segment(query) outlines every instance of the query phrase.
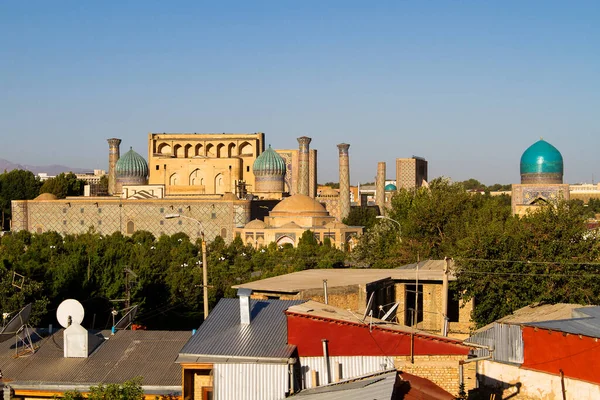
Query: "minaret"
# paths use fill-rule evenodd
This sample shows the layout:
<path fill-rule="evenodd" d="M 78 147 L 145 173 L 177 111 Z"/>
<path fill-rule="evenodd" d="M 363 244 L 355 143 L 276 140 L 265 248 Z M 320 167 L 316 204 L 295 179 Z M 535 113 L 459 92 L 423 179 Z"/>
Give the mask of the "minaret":
<path fill-rule="evenodd" d="M 376 191 L 375 196 L 376 200 L 376 204 L 379 208 L 380 214 L 385 216 L 385 191 L 386 169 L 386 162 L 379 162 L 377 167 L 376 186 Z"/>
<path fill-rule="evenodd" d="M 317 149 L 310 149 L 309 158 L 310 163 L 309 172 L 309 196 L 314 199 L 317 195 Z"/>
<path fill-rule="evenodd" d="M 350 193 L 349 160 L 348 150 L 351 145 L 343 143 L 337 145 L 339 152 L 339 215 L 340 221 L 347 217 L 350 212 Z"/>
<path fill-rule="evenodd" d="M 107 140 L 109 144 L 109 158 L 108 181 L 108 191 L 109 195 L 114 195 L 116 191 L 116 164 L 120 157 L 120 147 L 121 139 L 115 138 L 111 138 Z"/>
<path fill-rule="evenodd" d="M 309 194 L 309 181 L 310 183 L 309 175 L 310 177 L 309 168 L 309 145 L 312 139 L 303 135 L 302 137 L 297 138 L 299 145 L 298 170 L 298 193 L 308 196 Z"/>

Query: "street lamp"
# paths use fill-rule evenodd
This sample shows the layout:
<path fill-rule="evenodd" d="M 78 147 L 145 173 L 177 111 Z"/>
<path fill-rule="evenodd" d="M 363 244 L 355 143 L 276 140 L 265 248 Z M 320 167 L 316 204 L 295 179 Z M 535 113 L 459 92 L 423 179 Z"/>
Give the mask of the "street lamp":
<path fill-rule="evenodd" d="M 380 216 L 376 216 L 376 219 L 383 219 L 391 221 L 399 226 L 399 241 L 402 242 L 401 235 L 401 224 L 397 220 L 390 218 L 386 216 L 378 215 Z"/>
<path fill-rule="evenodd" d="M 205 321 L 209 313 L 208 304 L 208 285 L 207 268 L 206 245 L 203 226 L 202 222 L 196 219 L 176 213 L 172 214 L 166 214 L 165 219 L 181 218 L 190 220 L 199 224 L 202 230 L 201 235 L 202 243 L 201 241 L 202 257 L 202 266 L 203 280 L 202 284 L 203 290 L 203 298 L 204 318 Z"/>

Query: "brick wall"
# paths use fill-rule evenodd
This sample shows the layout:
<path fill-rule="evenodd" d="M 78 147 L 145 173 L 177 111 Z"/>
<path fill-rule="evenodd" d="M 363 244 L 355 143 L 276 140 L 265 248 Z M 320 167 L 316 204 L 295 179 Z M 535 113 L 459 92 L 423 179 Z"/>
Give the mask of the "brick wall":
<path fill-rule="evenodd" d="M 421 377 L 428 379 L 453 395 L 457 395 L 459 391 L 459 361 L 465 359 L 467 356 L 445 355 L 434 355 L 430 356 L 414 356 L 414 363 L 411 363 L 411 357 L 407 356 L 395 357 L 395 367 L 399 370 Z M 463 373 L 466 392 L 467 391 L 476 387 L 476 378 L 475 363 L 469 363 L 464 365 L 464 369 Z"/>

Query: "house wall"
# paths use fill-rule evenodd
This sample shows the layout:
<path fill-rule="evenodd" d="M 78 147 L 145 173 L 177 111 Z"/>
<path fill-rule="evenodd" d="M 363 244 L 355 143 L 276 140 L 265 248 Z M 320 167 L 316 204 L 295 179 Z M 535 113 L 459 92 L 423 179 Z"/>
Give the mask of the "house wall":
<path fill-rule="evenodd" d="M 214 400 L 279 400 L 285 397 L 289 389 L 289 368 L 287 364 L 270 364 L 248 363 L 241 364 L 231 363 L 226 364 L 214 364 Z"/>
<path fill-rule="evenodd" d="M 568 334 L 530 327 L 523 327 L 522 332 L 524 347 L 524 359 L 522 367 L 558 376 L 562 370 L 565 376 L 590 382 L 600 384 L 600 346 L 598 339 L 580 335 Z"/>
<path fill-rule="evenodd" d="M 521 368 L 515 365 L 501 363 L 490 361 L 479 361 L 477 370 L 483 385 L 498 388 L 497 392 L 501 397 L 496 398 L 509 398 L 517 400 L 541 399 L 554 400 L 563 400 L 560 376 Z M 600 399 L 600 389 L 599 385 L 565 377 L 564 382 L 567 399 Z"/>
<path fill-rule="evenodd" d="M 402 356 L 411 354 L 411 334 L 407 332 L 394 331 L 360 323 L 345 322 L 318 318 L 301 314 L 287 312 L 288 320 L 288 343 L 297 346 L 299 357 L 322 356 L 322 339 L 328 339 L 329 355 L 334 356 Z M 469 348 L 458 341 L 421 335 L 414 335 L 414 355 L 468 355 Z"/>

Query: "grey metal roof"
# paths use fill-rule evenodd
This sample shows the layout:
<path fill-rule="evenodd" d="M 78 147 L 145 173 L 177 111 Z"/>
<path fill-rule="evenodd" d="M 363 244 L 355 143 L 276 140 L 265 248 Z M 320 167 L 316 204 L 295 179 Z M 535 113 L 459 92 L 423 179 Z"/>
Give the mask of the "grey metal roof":
<path fill-rule="evenodd" d="M 592 307 L 588 308 L 579 308 L 573 312 L 575 314 L 582 317 L 562 320 L 546 321 L 527 323 L 523 325 L 535 326 L 540 328 L 553 330 L 563 332 L 591 337 L 600 338 L 600 307 Z"/>
<path fill-rule="evenodd" d="M 397 371 L 392 371 L 383 374 L 372 376 L 366 378 L 330 385 L 304 390 L 290 397 L 297 397 L 306 400 L 362 400 L 366 399 L 373 400 L 391 400 L 397 376 Z"/>
<path fill-rule="evenodd" d="M 283 361 L 290 357 L 296 346 L 287 344 L 287 319 L 284 312 L 287 308 L 301 303 L 304 301 L 280 300 L 250 300 L 251 312 L 251 323 L 243 326 L 240 322 L 240 310 L 239 299 L 221 299 L 209 316 L 181 350 L 178 362 L 200 362 L 221 357 L 226 358 L 241 358 L 250 359 L 259 358 Z"/>
<path fill-rule="evenodd" d="M 15 350 L 15 340 L 0 343 L 0 366 L 5 382 L 10 380 L 12 385 L 21 387 L 58 384 L 67 385 L 92 385 L 112 383 L 121 383 L 126 380 L 139 376 L 143 377 L 142 385 L 158 387 L 181 387 L 181 368 L 175 361 L 178 351 L 191 335 L 189 331 L 120 331 L 112 337 L 107 330 L 97 335 L 109 337 L 87 358 L 63 358 L 63 329 L 51 335 L 36 343 L 41 346 L 35 353 L 26 357 L 14 358 Z"/>

